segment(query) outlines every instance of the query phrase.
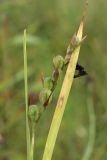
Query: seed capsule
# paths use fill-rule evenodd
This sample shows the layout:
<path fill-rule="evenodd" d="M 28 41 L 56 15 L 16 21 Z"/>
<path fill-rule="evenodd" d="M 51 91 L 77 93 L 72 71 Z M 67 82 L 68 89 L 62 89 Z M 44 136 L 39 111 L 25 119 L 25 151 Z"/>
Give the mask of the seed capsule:
<path fill-rule="evenodd" d="M 78 35 L 74 34 L 69 45 L 67 49 L 67 54 L 71 54 L 76 47 L 81 43 L 81 40 L 76 36 Z"/>
<path fill-rule="evenodd" d="M 62 68 L 64 64 L 64 58 L 61 56 L 59 55 L 53 58 L 53 63 L 55 68 L 62 69 Z"/>
<path fill-rule="evenodd" d="M 31 105 L 30 107 L 29 105 L 28 115 L 31 121 L 33 122 L 37 122 L 39 119 L 41 115 L 41 111 L 39 106 L 35 105 Z"/>
<path fill-rule="evenodd" d="M 45 88 L 40 93 L 39 98 L 41 103 L 42 103 L 43 106 L 47 102 L 48 99 L 50 100 L 48 101 L 48 105 L 51 101 L 52 100 L 52 96 L 50 97 L 51 94 L 51 90 Z M 50 97 L 50 98 L 49 97 Z"/>
<path fill-rule="evenodd" d="M 73 48 L 74 46 L 74 48 L 79 45 L 80 41 L 80 40 L 75 33 L 72 38 L 70 43 Z"/>
<path fill-rule="evenodd" d="M 28 105 L 31 106 L 29 105 L 34 105 L 38 103 L 39 99 L 39 93 L 37 92 L 33 93 L 35 92 L 33 92 L 29 94 L 28 97 Z"/>
<path fill-rule="evenodd" d="M 53 88 L 53 81 L 51 77 L 46 77 L 44 80 L 44 88 L 46 88 L 50 90 Z"/>

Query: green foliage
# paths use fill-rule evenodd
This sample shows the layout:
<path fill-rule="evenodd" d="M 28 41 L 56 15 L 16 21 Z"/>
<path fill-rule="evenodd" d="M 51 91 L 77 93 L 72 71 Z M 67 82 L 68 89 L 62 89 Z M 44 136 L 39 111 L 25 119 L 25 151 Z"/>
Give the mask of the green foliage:
<path fill-rule="evenodd" d="M 18 47 L 22 46 L 23 42 L 23 35 L 16 35 L 16 36 L 12 38 L 13 39 L 8 42 L 9 44 L 9 45 Z M 27 37 L 26 42 L 27 46 L 34 46 L 39 44 L 40 43 L 40 39 L 37 37 L 31 35 L 27 35 Z"/>

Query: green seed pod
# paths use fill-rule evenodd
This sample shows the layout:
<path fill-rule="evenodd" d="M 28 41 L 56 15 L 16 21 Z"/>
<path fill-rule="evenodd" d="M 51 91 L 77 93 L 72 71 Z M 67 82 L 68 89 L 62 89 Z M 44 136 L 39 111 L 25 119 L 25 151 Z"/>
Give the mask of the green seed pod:
<path fill-rule="evenodd" d="M 30 107 L 29 105 L 28 115 L 31 121 L 33 122 L 37 122 L 39 119 L 41 115 L 41 111 L 39 106 L 35 105 L 31 105 Z"/>
<path fill-rule="evenodd" d="M 44 88 L 40 93 L 39 97 L 40 101 L 43 105 L 47 102 L 48 98 L 50 99 L 49 100 L 48 105 L 51 101 L 52 99 L 52 95 L 50 98 L 48 97 L 51 95 L 51 90 Z"/>
<path fill-rule="evenodd" d="M 53 63 L 55 68 L 62 69 L 64 64 L 64 58 L 61 56 L 59 55 L 53 58 Z"/>
<path fill-rule="evenodd" d="M 53 88 L 53 81 L 51 77 L 46 77 L 44 80 L 44 87 L 50 90 Z"/>

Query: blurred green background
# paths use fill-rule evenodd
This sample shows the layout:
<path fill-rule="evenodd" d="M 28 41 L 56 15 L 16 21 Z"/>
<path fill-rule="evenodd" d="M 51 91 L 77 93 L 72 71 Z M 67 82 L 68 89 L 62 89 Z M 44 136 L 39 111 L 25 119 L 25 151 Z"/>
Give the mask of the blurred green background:
<path fill-rule="evenodd" d="M 44 1 L 36 0 L 0 0 L 0 160 L 26 160 L 26 145 L 25 122 L 24 88 L 23 69 L 23 30 L 27 27 L 27 43 L 29 86 L 29 92 L 38 91 L 42 88 L 40 81 L 40 77 L 42 73 L 46 76 L 51 75 L 53 69 L 52 60 L 55 55 L 60 54 L 64 56 L 68 44 L 73 33 L 77 31 L 84 7 L 84 0 L 48 0 Z M 87 81 L 87 77 L 78 78 L 74 81 L 62 122 L 54 152 L 53 160 L 80 160 L 82 157 L 88 141 L 88 133 L 89 123 L 88 108 L 89 102 L 94 107 L 96 119 L 96 132 L 94 148 L 92 153 L 91 160 L 107 160 L 107 19 L 107 1 L 103 0 L 90 0 L 87 13 L 84 35 L 87 34 L 87 38 L 83 44 L 81 50 L 79 61 L 85 68 L 88 73 L 88 77 L 92 77 L 92 81 Z M 41 160 L 47 136 L 57 100 L 61 86 L 62 81 L 61 80 L 54 94 L 54 98 L 53 102 L 40 119 L 36 129 L 35 159 Z"/>

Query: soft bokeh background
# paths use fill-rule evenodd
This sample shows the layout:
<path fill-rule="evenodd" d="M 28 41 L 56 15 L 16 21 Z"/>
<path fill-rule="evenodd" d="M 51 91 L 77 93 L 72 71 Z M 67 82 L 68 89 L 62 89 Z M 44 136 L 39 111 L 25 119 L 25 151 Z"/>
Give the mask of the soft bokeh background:
<path fill-rule="evenodd" d="M 26 160 L 26 147 L 25 124 L 24 88 L 23 71 L 23 32 L 24 28 L 27 28 L 28 37 L 27 38 L 27 45 L 29 76 L 29 92 L 33 91 L 37 91 L 41 89 L 40 78 L 41 74 L 47 75 L 51 75 L 53 69 L 52 60 L 55 55 L 60 54 L 65 55 L 65 51 L 71 37 L 75 31 L 77 31 L 83 10 L 84 6 L 84 0 L 48 0 L 44 1 L 36 0 L 0 0 L 0 160 Z M 88 141 L 88 131 L 89 123 L 88 110 L 87 108 L 89 99 L 94 106 L 96 118 L 96 135 L 94 149 L 92 155 L 91 160 L 107 160 L 107 19 L 107 1 L 103 0 L 90 0 L 88 10 L 84 34 L 87 34 L 87 38 L 82 47 L 79 61 L 86 69 L 89 75 L 93 80 L 91 83 L 92 90 L 90 95 L 89 82 L 86 77 L 84 77 L 74 80 L 73 86 L 69 98 L 60 129 L 53 157 L 53 160 L 80 160 L 83 155 L 85 149 Z M 35 159 L 41 159 L 53 113 L 54 113 L 55 106 L 62 82 L 60 81 L 55 93 L 53 102 L 43 115 L 38 124 L 36 133 L 36 140 Z"/>

